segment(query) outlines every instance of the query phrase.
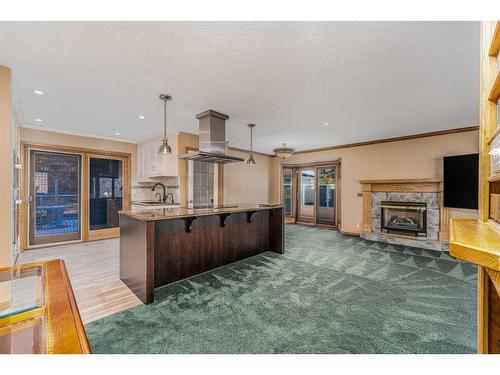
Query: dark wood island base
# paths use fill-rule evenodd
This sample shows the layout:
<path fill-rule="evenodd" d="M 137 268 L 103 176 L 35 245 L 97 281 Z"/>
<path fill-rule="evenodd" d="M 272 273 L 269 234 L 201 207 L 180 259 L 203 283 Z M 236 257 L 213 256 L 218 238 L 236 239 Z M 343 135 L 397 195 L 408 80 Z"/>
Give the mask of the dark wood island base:
<path fill-rule="evenodd" d="M 154 302 L 154 289 L 179 280 L 264 252 L 269 251 L 284 253 L 284 218 L 282 204 L 268 207 L 250 206 L 220 209 L 195 210 L 179 208 L 151 210 L 136 212 L 120 212 L 120 278 L 138 297 L 143 302 L 147 304 Z"/>

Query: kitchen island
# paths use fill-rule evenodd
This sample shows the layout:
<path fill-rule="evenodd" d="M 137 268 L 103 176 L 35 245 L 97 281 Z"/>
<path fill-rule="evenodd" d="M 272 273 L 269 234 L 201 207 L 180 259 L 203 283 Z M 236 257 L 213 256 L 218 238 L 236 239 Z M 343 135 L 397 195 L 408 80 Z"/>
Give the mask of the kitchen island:
<path fill-rule="evenodd" d="M 199 209 L 181 208 L 171 208 L 125 211 L 120 211 L 120 278 L 138 297 L 143 302 L 147 304 L 154 302 L 154 289 L 179 280 L 261 253 L 267 251 L 284 253 L 284 218 L 282 205 L 240 205 L 217 208 Z"/>

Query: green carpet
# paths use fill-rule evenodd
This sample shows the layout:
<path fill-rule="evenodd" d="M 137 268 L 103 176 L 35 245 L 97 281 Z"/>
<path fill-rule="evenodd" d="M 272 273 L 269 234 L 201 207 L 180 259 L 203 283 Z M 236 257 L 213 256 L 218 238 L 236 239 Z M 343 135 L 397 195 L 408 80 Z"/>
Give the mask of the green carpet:
<path fill-rule="evenodd" d="M 367 241 L 326 229 L 295 225 L 286 226 L 286 251 L 284 255 L 268 252 L 156 290 L 154 304 L 136 307 L 85 325 L 93 353 L 474 353 L 476 345 L 476 270 L 474 266 L 457 261 L 443 253 Z"/>

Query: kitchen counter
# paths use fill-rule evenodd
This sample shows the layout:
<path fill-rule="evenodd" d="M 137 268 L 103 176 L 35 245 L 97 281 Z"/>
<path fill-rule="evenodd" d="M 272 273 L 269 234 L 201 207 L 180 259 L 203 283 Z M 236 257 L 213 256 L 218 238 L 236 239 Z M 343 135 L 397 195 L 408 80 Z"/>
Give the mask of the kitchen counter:
<path fill-rule="evenodd" d="M 178 207 L 170 208 L 125 210 L 120 212 L 120 278 L 138 297 L 145 304 L 154 302 L 154 289 L 173 282 L 196 275 L 227 264 L 268 251 L 284 254 L 284 220 L 283 205 L 279 204 L 268 205 L 248 204 L 205 209 L 195 209 Z"/>
<path fill-rule="evenodd" d="M 195 217 L 228 213 L 242 212 L 266 210 L 273 208 L 283 208 L 282 204 L 269 204 L 264 205 L 248 204 L 241 204 L 234 207 L 211 208 L 203 209 L 195 209 L 183 207 L 171 207 L 165 208 L 161 207 L 157 208 L 156 207 L 138 208 L 131 210 L 125 210 L 120 212 L 120 215 L 126 215 L 142 221 L 149 221 L 171 219 L 190 217 Z"/>

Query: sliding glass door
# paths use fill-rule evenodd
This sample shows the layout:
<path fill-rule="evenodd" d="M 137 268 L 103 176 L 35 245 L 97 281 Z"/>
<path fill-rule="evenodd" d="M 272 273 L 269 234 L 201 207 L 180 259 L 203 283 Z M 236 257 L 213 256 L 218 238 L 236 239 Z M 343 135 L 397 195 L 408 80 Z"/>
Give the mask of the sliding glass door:
<path fill-rule="evenodd" d="M 114 237 L 119 235 L 119 216 L 118 212 L 124 207 L 124 187 L 125 163 L 123 159 L 97 155 L 87 155 L 88 175 L 88 183 L 87 187 L 88 195 L 88 232 L 86 237 L 91 240 L 96 239 Z"/>
<path fill-rule="evenodd" d="M 339 175 L 339 168 L 340 164 L 333 162 L 329 163 L 298 165 L 290 165 L 282 167 L 282 200 L 284 207 L 285 217 L 288 223 L 294 222 L 324 225 L 334 227 L 338 225 L 338 209 L 339 191 L 338 187 Z"/>
<path fill-rule="evenodd" d="M 81 174 L 82 154 L 55 152 L 33 149 L 29 149 L 29 230 L 29 245 L 33 246 L 66 241 L 72 241 L 81 239 Z"/>
<path fill-rule="evenodd" d="M 318 188 L 317 192 L 316 223 L 328 225 L 336 225 L 336 175 L 337 175 L 335 166 L 329 166 L 325 167 L 316 167 L 317 183 Z"/>
<path fill-rule="evenodd" d="M 283 170 L 283 194 L 284 214 L 287 219 L 293 219 L 295 216 L 295 181 L 294 183 L 295 172 L 294 168 L 284 167 Z"/>
<path fill-rule="evenodd" d="M 299 188 L 298 195 L 299 201 L 298 208 L 297 221 L 302 222 L 315 222 L 315 203 L 316 199 L 315 194 L 315 168 L 300 168 L 299 171 Z"/>

